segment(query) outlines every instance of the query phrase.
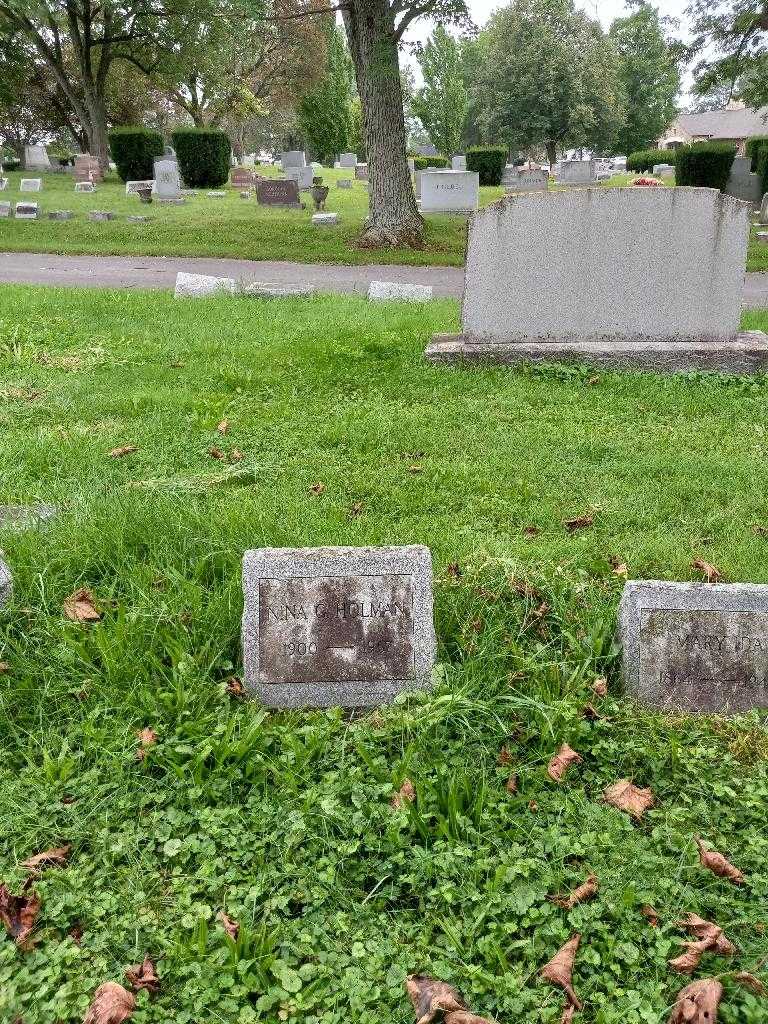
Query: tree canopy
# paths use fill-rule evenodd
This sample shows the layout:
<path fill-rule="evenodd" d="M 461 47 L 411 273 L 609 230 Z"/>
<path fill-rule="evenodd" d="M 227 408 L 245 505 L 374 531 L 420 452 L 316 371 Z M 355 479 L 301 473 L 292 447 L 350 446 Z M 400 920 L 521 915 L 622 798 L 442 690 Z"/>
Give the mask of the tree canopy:
<path fill-rule="evenodd" d="M 418 52 L 417 57 L 424 81 L 423 87 L 414 92 L 411 102 L 412 111 L 420 120 L 431 142 L 441 154 L 449 157 L 459 151 L 468 108 L 468 95 L 463 79 L 463 69 L 460 45 L 449 33 L 443 25 L 438 25 L 424 46 Z"/>

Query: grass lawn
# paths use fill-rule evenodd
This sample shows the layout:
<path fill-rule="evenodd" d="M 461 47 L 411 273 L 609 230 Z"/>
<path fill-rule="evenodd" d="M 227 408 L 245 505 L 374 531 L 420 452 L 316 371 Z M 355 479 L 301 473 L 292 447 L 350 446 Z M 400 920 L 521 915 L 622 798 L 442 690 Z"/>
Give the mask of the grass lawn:
<path fill-rule="evenodd" d="M 87 292 L 5 286 L 0 293 L 0 502 L 55 502 L 61 514 L 42 529 L 0 532 L 0 545 L 15 574 L 15 600 L 0 616 L 0 742 L 0 879 L 18 894 L 26 874 L 20 861 L 50 847 L 73 844 L 67 863 L 33 881 L 43 903 L 28 952 L 0 935 L 0 1021 L 78 1024 L 94 990 L 149 954 L 162 981 L 158 996 L 140 993 L 136 1023 L 410 1024 L 415 1018 L 402 989 L 406 973 L 425 970 L 457 985 L 476 1011 L 506 1024 L 557 1024 L 565 1000 L 536 974 L 575 930 L 583 934 L 573 981 L 586 1007 L 575 1024 L 659 1024 L 686 981 L 666 966 L 685 936 L 675 923 L 688 911 L 717 922 L 739 949 L 732 959 L 706 953 L 695 976 L 724 975 L 721 1024 L 764 1023 L 768 1004 L 732 976 L 743 969 L 768 980 L 768 735 L 758 714 L 727 721 L 651 716 L 621 698 L 612 628 L 622 585 L 611 559 L 625 563 L 631 578 L 693 579 L 692 557 L 715 563 L 728 580 L 768 581 L 768 540 L 754 528 L 768 524 L 768 380 L 591 373 L 577 369 L 448 369 L 426 365 L 421 354 L 431 332 L 456 329 L 458 303 L 376 305 L 340 296 L 269 302 L 236 298 L 175 302 L 167 294 Z M 226 679 L 239 674 L 240 566 L 243 549 L 265 545 L 417 543 L 430 545 L 435 561 L 439 664 L 435 691 L 351 720 L 338 712 L 272 714 L 227 694 Z M 656 804 L 638 823 L 601 802 L 602 789 L 623 776 L 653 789 Z M 699 867 L 693 836 L 725 853 L 747 876 L 739 888 Z M 104 619 L 86 627 L 63 618 L 64 599 L 80 587 L 91 588 Z M 544 772 L 548 759 L 564 740 L 585 758 L 558 786 Z M 601 885 L 595 899 L 565 911 L 547 897 L 576 887 L 592 871 Z M 416 785 L 416 804 L 396 812 L 389 799 L 407 777 Z M 561 521 L 591 511 L 595 525 L 569 536 Z M 220 909 L 241 924 L 235 943 L 216 920 Z M 147 727 L 159 738 L 139 760 L 137 731 Z M 603 673 L 610 679 L 610 696 L 597 699 L 591 685 Z M 747 314 L 744 326 L 767 328 L 768 315 Z M 124 445 L 138 449 L 121 459 L 107 453 Z M 656 928 L 642 914 L 644 904 L 656 908 Z M 590 701 L 603 717 L 583 716 Z"/>

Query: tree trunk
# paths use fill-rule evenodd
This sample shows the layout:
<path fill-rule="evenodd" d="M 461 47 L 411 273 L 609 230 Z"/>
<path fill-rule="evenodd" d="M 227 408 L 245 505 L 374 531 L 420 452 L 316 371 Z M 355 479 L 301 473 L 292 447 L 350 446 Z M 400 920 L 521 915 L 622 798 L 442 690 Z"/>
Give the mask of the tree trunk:
<path fill-rule="evenodd" d="M 89 122 L 85 127 L 88 140 L 89 153 L 98 160 L 103 173 L 107 173 L 109 169 L 109 149 L 106 112 L 103 97 L 88 96 L 86 101 L 88 106 Z"/>
<path fill-rule="evenodd" d="M 417 207 L 406 157 L 406 138 L 397 41 L 393 16 L 388 0 L 349 0 L 343 14 L 355 70 L 362 111 L 368 162 L 369 188 L 369 217 L 359 245 L 369 248 L 410 246 L 423 249 L 423 221 Z"/>
<path fill-rule="evenodd" d="M 556 145 L 554 141 L 547 141 L 546 146 L 546 150 L 547 156 L 550 166 L 550 170 L 556 162 Z"/>

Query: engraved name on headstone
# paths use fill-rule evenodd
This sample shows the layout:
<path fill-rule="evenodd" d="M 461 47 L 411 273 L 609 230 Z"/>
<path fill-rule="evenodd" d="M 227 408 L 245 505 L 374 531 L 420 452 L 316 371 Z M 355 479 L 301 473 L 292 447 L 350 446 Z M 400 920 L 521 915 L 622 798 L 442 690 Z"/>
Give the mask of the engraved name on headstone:
<path fill-rule="evenodd" d="M 368 548 L 263 549 L 245 552 L 243 571 L 245 602 L 243 637 L 246 682 L 269 707 L 371 706 L 392 700 L 400 691 L 430 686 L 435 646 L 432 604 L 432 564 L 429 549 L 419 546 Z"/>
<path fill-rule="evenodd" d="M 286 179 L 265 179 L 257 180 L 256 187 L 257 201 L 259 205 L 288 206 L 296 208 L 300 207 L 298 183 L 294 180 Z"/>
<path fill-rule="evenodd" d="M 676 583 L 656 581 L 632 581 L 626 585 L 620 606 L 619 621 L 624 677 L 628 692 L 644 705 L 676 711 L 729 714 L 768 706 L 768 585 Z"/>

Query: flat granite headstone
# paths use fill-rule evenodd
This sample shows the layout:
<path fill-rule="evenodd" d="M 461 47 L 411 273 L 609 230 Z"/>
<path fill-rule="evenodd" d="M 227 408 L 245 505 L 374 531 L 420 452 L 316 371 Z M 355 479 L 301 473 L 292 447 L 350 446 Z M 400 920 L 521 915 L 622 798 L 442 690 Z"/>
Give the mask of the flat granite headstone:
<path fill-rule="evenodd" d="M 75 193 L 93 193 L 97 190 L 93 182 L 89 181 L 75 182 Z"/>
<path fill-rule="evenodd" d="M 596 182 L 596 160 L 567 160 L 561 162 L 558 169 L 557 180 L 559 184 L 570 185 L 588 185 Z"/>
<path fill-rule="evenodd" d="M 353 180 L 348 178 L 337 179 L 337 187 L 343 189 L 351 189 L 353 186 Z"/>
<path fill-rule="evenodd" d="M 358 163 L 355 168 L 355 180 L 368 181 L 369 179 L 369 172 L 368 163 Z"/>
<path fill-rule="evenodd" d="M 32 506 L 16 505 L 0 505 L 0 529 L 24 530 L 51 520 L 57 513 L 57 507 L 43 502 Z"/>
<path fill-rule="evenodd" d="M 297 181 L 290 179 L 265 179 L 257 181 L 256 186 L 257 201 L 259 205 L 284 206 L 300 209 L 299 186 Z"/>
<path fill-rule="evenodd" d="M 332 226 L 338 224 L 340 219 L 338 213 L 332 212 L 320 212 L 312 215 L 312 224 L 316 226 Z"/>
<path fill-rule="evenodd" d="M 0 218 L 9 218 L 11 215 L 11 209 L 12 205 L 10 201 L 2 201 L 0 204 Z"/>
<path fill-rule="evenodd" d="M 55 210 L 48 212 L 48 219 L 56 221 L 66 221 L 72 219 L 74 215 L 72 210 Z"/>
<path fill-rule="evenodd" d="M 15 217 L 18 219 L 37 219 L 38 215 L 38 204 L 31 202 L 17 202 L 15 208 Z"/>
<path fill-rule="evenodd" d="M 0 607 L 8 603 L 12 596 L 12 576 L 11 571 L 7 564 L 0 558 Z"/>
<path fill-rule="evenodd" d="M 433 290 L 431 286 L 405 283 L 378 281 L 372 281 L 368 289 L 367 297 L 369 301 L 400 301 L 423 302 L 432 300 Z"/>
<path fill-rule="evenodd" d="M 89 212 L 88 219 L 93 222 L 99 222 L 110 221 L 116 218 L 116 214 L 111 211 L 103 211 L 93 210 Z"/>
<path fill-rule="evenodd" d="M 263 282 L 251 282 L 243 285 L 242 293 L 248 296 L 260 298 L 289 298 L 307 297 L 313 295 L 317 289 L 312 285 L 303 285 L 289 286 L 275 285 Z"/>
<path fill-rule="evenodd" d="M 477 210 L 479 202 L 479 172 L 444 170 L 429 170 L 420 173 L 421 212 L 450 212 L 467 213 Z"/>
<path fill-rule="evenodd" d="M 220 278 L 214 276 L 179 272 L 176 277 L 174 298 L 197 298 L 227 294 L 235 294 L 237 290 L 236 281 L 232 278 Z"/>
<path fill-rule="evenodd" d="M 268 549 L 246 551 L 243 564 L 245 603 L 243 619 L 243 651 L 246 683 L 265 705 L 282 708 L 311 707 L 366 707 L 388 702 L 405 690 L 429 688 L 435 656 L 432 590 L 432 561 L 429 549 L 420 545 L 400 547 Z"/>
<path fill-rule="evenodd" d="M 155 183 L 154 179 L 147 179 L 145 180 L 132 180 L 126 181 L 125 188 L 125 192 L 126 196 L 133 194 L 136 194 L 141 191 L 152 190 L 155 188 Z"/>
<path fill-rule="evenodd" d="M 305 167 L 290 167 L 284 171 L 286 179 L 292 180 L 296 181 L 300 190 L 306 190 L 312 187 L 315 172 L 310 165 Z"/>
<path fill-rule="evenodd" d="M 685 583 L 654 581 L 630 581 L 625 587 L 619 610 L 619 636 L 622 647 L 623 673 L 627 692 L 644 705 L 672 711 L 730 714 L 768 706 L 768 585 Z"/>
<path fill-rule="evenodd" d="M 510 166 L 505 169 L 501 183 L 507 192 L 525 192 L 548 191 L 549 176 L 546 170 Z"/>
<path fill-rule="evenodd" d="M 34 179 L 22 178 L 20 181 L 19 192 L 40 192 L 42 189 L 42 179 Z"/>
<path fill-rule="evenodd" d="M 768 335 L 758 331 L 739 331 L 749 230 L 750 205 L 712 189 L 691 187 L 662 188 L 596 187 L 508 196 L 476 212 L 469 221 L 461 335 L 435 335 L 425 354 L 432 362 L 585 362 L 607 368 L 676 372 L 707 370 L 729 373 L 752 373 L 768 369 Z"/>

